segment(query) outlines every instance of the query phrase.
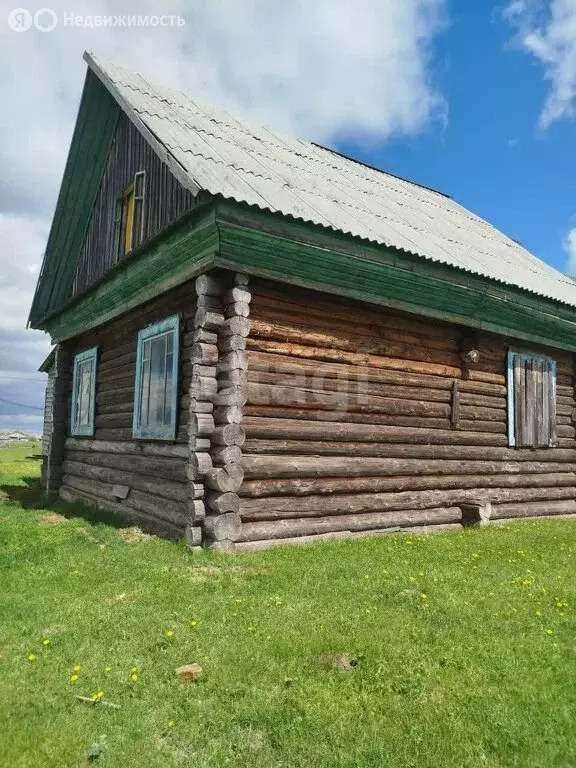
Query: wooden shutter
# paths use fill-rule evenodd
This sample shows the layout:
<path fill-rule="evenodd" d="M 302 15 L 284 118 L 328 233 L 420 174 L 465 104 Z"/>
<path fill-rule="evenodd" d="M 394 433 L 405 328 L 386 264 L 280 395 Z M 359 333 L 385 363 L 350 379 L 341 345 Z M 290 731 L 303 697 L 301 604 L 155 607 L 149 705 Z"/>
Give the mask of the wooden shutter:
<path fill-rule="evenodd" d="M 547 447 L 555 442 L 556 397 L 555 392 L 555 362 L 546 358 L 509 352 L 508 372 L 509 444 L 519 447 Z"/>
<path fill-rule="evenodd" d="M 141 244 L 145 238 L 145 224 L 144 220 L 145 212 L 145 203 L 146 171 L 136 172 L 134 179 L 134 205 L 133 218 L 132 241 L 132 250 Z"/>

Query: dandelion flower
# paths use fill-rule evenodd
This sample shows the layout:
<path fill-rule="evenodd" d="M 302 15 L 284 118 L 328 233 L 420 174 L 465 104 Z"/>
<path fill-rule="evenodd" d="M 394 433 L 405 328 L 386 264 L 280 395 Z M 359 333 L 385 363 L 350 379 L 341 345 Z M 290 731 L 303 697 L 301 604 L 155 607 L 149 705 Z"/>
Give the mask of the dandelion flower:
<path fill-rule="evenodd" d="M 173 728 L 175 725 L 175 720 L 171 719 L 169 719 L 168 722 L 168 726 L 169 728 Z"/>
<path fill-rule="evenodd" d="M 112 666 L 108 665 L 106 667 L 105 665 L 104 671 L 108 673 L 111 671 L 111 667 Z"/>
<path fill-rule="evenodd" d="M 48 646 L 51 642 L 51 640 L 47 638 L 42 640 L 42 644 L 45 646 Z"/>
<path fill-rule="evenodd" d="M 81 666 L 77 664 L 72 667 L 74 673 L 78 673 L 81 669 Z"/>
<path fill-rule="evenodd" d="M 93 701 L 100 701 L 104 696 L 104 692 L 100 690 L 92 694 L 92 697 L 91 697 Z"/>
<path fill-rule="evenodd" d="M 554 630 L 552 629 L 547 629 L 546 632 L 547 635 L 552 635 L 554 632 Z"/>
<path fill-rule="evenodd" d="M 190 621 L 190 626 L 193 627 L 197 626 L 197 621 L 194 619 Z"/>
<path fill-rule="evenodd" d="M 540 610 L 536 610 L 535 613 L 536 616 L 541 616 L 542 614 Z"/>
<path fill-rule="evenodd" d="M 131 674 L 134 674 L 138 672 L 138 668 L 135 666 L 134 665 L 131 669 Z"/>
<path fill-rule="evenodd" d="M 138 675 L 135 673 L 133 673 L 132 675 L 131 673 L 130 680 L 133 682 L 137 682 L 138 680 Z"/>
<path fill-rule="evenodd" d="M 35 662 L 37 657 L 36 656 L 34 653 L 29 653 L 27 656 L 27 660 L 30 662 Z"/>
<path fill-rule="evenodd" d="M 173 637 L 174 633 L 172 630 L 166 630 L 165 633 L 166 637 L 171 638 Z"/>
<path fill-rule="evenodd" d="M 70 677 L 70 681 L 71 683 L 75 683 L 78 679 L 78 675 L 76 674 L 72 674 Z"/>

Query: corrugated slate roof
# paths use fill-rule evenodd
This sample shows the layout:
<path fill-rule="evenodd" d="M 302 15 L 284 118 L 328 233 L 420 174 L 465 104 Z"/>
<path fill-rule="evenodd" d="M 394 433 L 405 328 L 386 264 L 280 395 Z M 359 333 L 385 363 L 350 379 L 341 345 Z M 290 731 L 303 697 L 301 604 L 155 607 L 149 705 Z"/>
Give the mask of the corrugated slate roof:
<path fill-rule="evenodd" d="M 309 142 L 282 136 L 273 130 L 236 119 L 228 113 L 170 88 L 157 85 L 115 64 L 102 62 L 91 55 L 85 55 L 89 65 L 119 100 L 127 112 L 142 123 L 168 152 L 193 191 L 200 189 L 240 202 L 307 221 L 524 289 L 576 307 L 576 284 L 569 278 L 537 258 L 516 242 L 445 195 L 366 165 Z"/>

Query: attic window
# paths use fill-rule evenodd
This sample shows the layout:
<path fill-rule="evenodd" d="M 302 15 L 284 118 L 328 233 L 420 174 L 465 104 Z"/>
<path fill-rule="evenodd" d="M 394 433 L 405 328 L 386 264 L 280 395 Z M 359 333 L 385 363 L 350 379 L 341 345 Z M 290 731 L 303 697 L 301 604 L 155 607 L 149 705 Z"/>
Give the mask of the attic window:
<path fill-rule="evenodd" d="M 136 173 L 133 181 L 126 187 L 118 201 L 119 247 L 119 257 L 122 258 L 130 253 L 143 242 L 145 233 L 144 218 L 146 171 L 141 171 Z"/>
<path fill-rule="evenodd" d="M 556 362 L 546 357 L 510 351 L 508 355 L 508 373 L 507 377 L 508 399 L 508 429 L 510 446 L 537 448 L 554 446 L 556 438 Z"/>

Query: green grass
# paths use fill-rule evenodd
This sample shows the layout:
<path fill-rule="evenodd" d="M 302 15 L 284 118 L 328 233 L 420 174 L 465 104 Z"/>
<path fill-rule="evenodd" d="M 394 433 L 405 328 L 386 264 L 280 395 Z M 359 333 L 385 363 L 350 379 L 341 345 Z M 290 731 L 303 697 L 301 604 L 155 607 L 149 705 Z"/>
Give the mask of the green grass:
<path fill-rule="evenodd" d="M 184 545 L 138 535 L 97 518 L 89 509 L 44 498 L 38 486 L 37 445 L 0 449 L 0 763 L 11 768 L 98 765 L 117 768 L 176 766 L 419 768 L 576 765 L 576 526 L 569 521 L 536 522 L 425 537 L 404 536 L 285 549 L 235 557 L 211 554 L 190 555 Z M 174 668 L 197 661 L 204 669 L 198 683 L 181 685 Z M 120 710 L 82 704 L 73 697 L 99 691 Z M 351 671 L 332 669 L 325 657 L 340 652 L 359 662 Z M 85 750 L 106 735 L 100 756 L 85 758 Z M 69 680 L 75 664 L 81 666 L 76 683 Z M 129 682 L 132 667 L 137 667 L 137 682 Z"/>

